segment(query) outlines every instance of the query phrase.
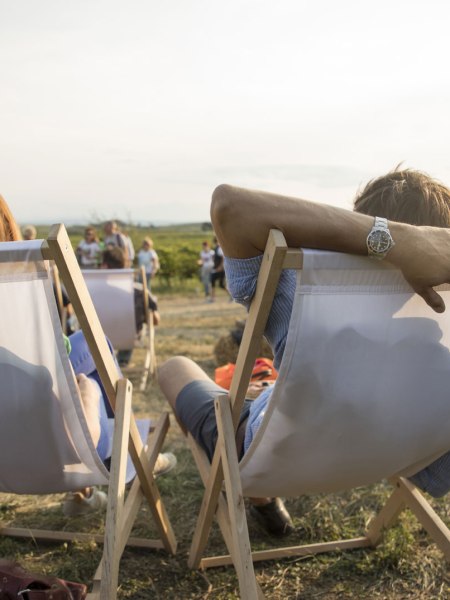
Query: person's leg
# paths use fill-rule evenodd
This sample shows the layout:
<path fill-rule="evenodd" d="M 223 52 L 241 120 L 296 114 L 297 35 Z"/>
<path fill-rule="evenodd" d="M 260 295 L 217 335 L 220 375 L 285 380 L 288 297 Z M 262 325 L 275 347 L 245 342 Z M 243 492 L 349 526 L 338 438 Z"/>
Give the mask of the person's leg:
<path fill-rule="evenodd" d="M 195 381 L 212 381 L 204 371 L 193 361 L 183 356 L 176 356 L 169 359 L 158 367 L 157 375 L 160 388 L 169 403 L 178 422 L 185 435 L 187 432 L 185 426 L 178 418 L 176 410 L 176 400 L 182 390 L 189 384 Z"/>
<path fill-rule="evenodd" d="M 119 350 L 117 353 L 117 360 L 120 368 L 121 367 L 127 367 L 129 364 L 133 351 L 133 349 L 122 349 L 124 350 Z"/>
<path fill-rule="evenodd" d="M 99 415 L 100 413 L 101 391 L 94 381 L 90 379 L 84 374 L 80 374 L 76 376 L 82 404 L 89 432 L 96 448 L 100 440 L 101 428 Z"/>
<path fill-rule="evenodd" d="M 204 288 L 205 298 L 208 298 L 210 294 L 210 275 L 209 271 L 205 270 L 203 271 L 202 272 L 202 281 Z"/>
<path fill-rule="evenodd" d="M 221 392 L 226 393 L 225 389 L 218 387 L 195 362 L 183 356 L 176 356 L 163 363 L 158 369 L 158 381 L 161 389 L 173 410 L 181 429 L 185 432 L 189 431 L 205 450 L 211 461 L 217 436 L 217 427 L 215 419 L 214 397 Z M 280 498 L 250 498 L 251 513 L 255 518 L 269 533 L 280 536 L 289 535 L 294 529 L 293 524 L 289 514 Z M 241 422 L 245 422 L 248 415 L 248 410 L 241 415 Z"/>
<path fill-rule="evenodd" d="M 216 275 L 218 275 L 214 272 L 212 272 L 210 276 L 211 294 L 211 300 L 214 301 L 215 299 Z"/>

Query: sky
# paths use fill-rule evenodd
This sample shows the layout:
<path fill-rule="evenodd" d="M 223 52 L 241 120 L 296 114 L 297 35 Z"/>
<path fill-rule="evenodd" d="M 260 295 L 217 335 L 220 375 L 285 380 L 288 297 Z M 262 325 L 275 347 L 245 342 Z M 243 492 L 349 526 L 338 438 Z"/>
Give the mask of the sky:
<path fill-rule="evenodd" d="M 20 223 L 85 222 L 116 217 L 131 223 L 197 222 L 209 220 L 210 195 L 217 184 L 226 183 L 290 195 L 350 208 L 353 196 L 365 182 L 399 165 L 423 170 L 450 185 L 450 156 L 446 141 L 450 133 L 449 4 L 446 0 L 340 0 L 65 0 L 0 0 L 0 190 Z"/>

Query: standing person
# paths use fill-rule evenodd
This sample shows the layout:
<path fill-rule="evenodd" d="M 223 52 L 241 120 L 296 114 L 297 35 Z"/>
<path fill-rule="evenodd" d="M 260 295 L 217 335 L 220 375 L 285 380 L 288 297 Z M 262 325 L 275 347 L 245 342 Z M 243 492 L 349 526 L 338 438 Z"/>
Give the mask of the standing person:
<path fill-rule="evenodd" d="M 213 301 L 211 295 L 211 274 L 214 267 L 214 251 L 211 249 L 208 241 L 204 241 L 202 244 L 202 249 L 200 255 L 199 264 L 201 268 L 200 273 L 201 280 L 203 284 L 204 288 L 205 296 L 206 301 Z"/>
<path fill-rule="evenodd" d="M 110 248 L 115 246 L 120 247 L 124 254 L 125 265 L 129 265 L 129 259 L 127 243 L 124 235 L 120 231 L 116 222 L 114 221 L 107 221 L 104 225 L 104 234 L 105 234 L 103 242 L 104 242 L 105 249 Z"/>
<path fill-rule="evenodd" d="M 123 230 L 122 233 L 123 236 L 125 241 L 126 247 L 128 254 L 128 260 L 126 266 L 125 264 L 125 268 L 132 268 L 133 266 L 134 261 L 135 257 L 135 249 L 131 238 L 128 232 L 129 231 Z"/>
<path fill-rule="evenodd" d="M 218 282 L 221 289 L 226 290 L 225 282 L 224 255 L 216 237 L 214 237 L 213 240 L 214 244 L 213 253 L 214 253 L 213 260 L 213 269 L 211 273 L 211 298 L 213 302 L 215 299 L 215 292 L 216 282 Z"/>
<path fill-rule="evenodd" d="M 24 241 L 25 240 L 32 240 L 36 239 L 37 235 L 37 231 L 35 226 L 33 225 L 27 225 L 23 228 L 22 232 Z"/>
<path fill-rule="evenodd" d="M 137 255 L 138 267 L 144 267 L 146 275 L 148 289 L 150 290 L 151 286 L 151 281 L 159 270 L 159 259 L 157 254 L 153 247 L 153 240 L 149 237 L 145 237 L 142 242 L 142 245 Z"/>
<path fill-rule="evenodd" d="M 98 267 L 101 253 L 101 247 L 98 240 L 95 228 L 90 226 L 85 229 L 84 235 L 84 239 L 79 242 L 76 251 L 76 255 L 81 268 L 88 269 L 94 269 Z"/>

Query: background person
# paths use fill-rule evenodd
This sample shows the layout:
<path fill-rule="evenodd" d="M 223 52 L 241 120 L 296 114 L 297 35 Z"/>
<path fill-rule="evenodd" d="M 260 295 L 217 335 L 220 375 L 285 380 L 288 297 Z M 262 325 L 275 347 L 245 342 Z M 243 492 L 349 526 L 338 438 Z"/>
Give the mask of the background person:
<path fill-rule="evenodd" d="M 218 242 L 216 237 L 214 237 L 213 242 L 214 246 L 213 251 L 213 267 L 210 278 L 211 282 L 211 298 L 213 302 L 215 299 L 216 281 L 221 289 L 226 290 L 225 281 L 224 258 L 223 252 Z"/>
<path fill-rule="evenodd" d="M 37 231 L 35 226 L 33 225 L 27 225 L 23 227 L 22 231 L 23 239 L 26 240 L 32 240 L 36 239 L 37 235 Z"/>
<path fill-rule="evenodd" d="M 84 232 L 84 239 L 81 240 L 78 245 L 75 252 L 79 263 L 82 269 L 94 269 L 98 267 L 102 249 L 99 242 L 96 231 L 94 227 L 87 227 Z"/>
<path fill-rule="evenodd" d="M 202 249 L 200 253 L 199 263 L 200 267 L 200 277 L 203 284 L 204 288 L 205 297 L 206 301 L 212 301 L 211 294 L 211 274 L 213 270 L 214 266 L 214 253 L 210 246 L 208 241 L 204 241 L 202 244 Z"/>
<path fill-rule="evenodd" d="M 159 269 L 159 259 L 157 254 L 153 247 L 153 240 L 149 237 L 145 237 L 142 242 L 141 247 L 137 255 L 138 267 L 144 267 L 146 275 L 148 289 L 150 290 L 151 286 L 151 281 L 155 276 Z"/>
<path fill-rule="evenodd" d="M 124 235 L 120 231 L 116 221 L 107 221 L 104 225 L 104 240 L 103 240 L 105 249 L 113 247 L 119 247 L 123 251 L 124 255 L 125 265 L 129 265 L 128 245 Z"/>

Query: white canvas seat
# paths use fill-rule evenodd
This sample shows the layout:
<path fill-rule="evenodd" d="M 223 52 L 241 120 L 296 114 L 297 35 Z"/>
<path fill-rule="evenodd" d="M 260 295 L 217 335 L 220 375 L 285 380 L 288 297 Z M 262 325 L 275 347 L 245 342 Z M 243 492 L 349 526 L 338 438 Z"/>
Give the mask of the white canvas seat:
<path fill-rule="evenodd" d="M 207 490 L 191 548 L 190 565 L 206 567 L 234 562 L 243 598 L 264 597 L 253 575 L 252 556 L 242 496 L 287 496 L 344 490 L 390 478 L 396 490 L 361 538 L 253 553 L 253 560 L 314 553 L 331 550 L 374 545 L 381 540 L 384 528 L 390 525 L 405 505 L 410 507 L 450 561 L 450 532 L 422 495 L 404 476 L 412 475 L 450 449 L 450 414 L 448 398 L 450 386 L 450 309 L 442 314 L 434 313 L 407 285 L 400 272 L 383 263 L 366 258 L 326 252 L 288 250 L 280 232 L 273 231 L 270 236 L 243 338 L 229 398 L 223 395 L 216 400 L 219 440 L 211 467 L 206 466 L 199 448 L 190 440 Z M 256 346 L 263 332 L 282 267 L 299 269 L 296 293 L 286 346 L 278 378 L 261 426 L 239 465 L 237 460 L 234 433 L 256 355 Z M 215 509 L 231 556 L 201 559 Z M 450 307 L 450 287 L 445 285 L 439 290 Z M 221 493 L 223 480 L 227 498 Z"/>
<path fill-rule="evenodd" d="M 331 492 L 372 483 L 391 476 L 416 472 L 418 464 L 430 462 L 450 449 L 450 412 L 448 407 L 450 383 L 450 312 L 436 314 L 407 284 L 399 271 L 389 268 L 387 263 L 335 253 L 303 250 L 303 269 L 297 272 L 298 280 L 295 300 L 284 357 L 269 407 L 256 438 L 240 465 L 244 494 L 252 496 L 281 495 L 293 496 L 308 493 Z M 450 291 L 441 289 L 441 293 L 450 306 Z M 295 477 L 291 464 L 285 459 L 295 455 Z"/>
<path fill-rule="evenodd" d="M 135 273 L 134 269 L 97 269 L 95 270 L 83 270 L 82 272 L 97 313 L 105 333 L 110 340 L 115 350 L 124 350 L 133 348 L 137 339 L 135 309 L 135 291 L 134 287 Z M 154 339 L 154 330 L 152 314 L 148 307 L 146 280 L 144 279 L 142 293 L 144 297 L 143 305 L 145 312 L 145 331 L 146 337 L 141 336 L 142 346 L 145 350 L 144 360 L 142 362 L 142 369 L 139 369 L 140 377 L 140 389 L 144 391 L 149 374 L 154 374 L 156 366 L 155 362 Z M 126 374 L 131 374 L 131 370 L 127 370 Z"/>
<path fill-rule="evenodd" d="M 168 414 L 162 415 L 148 441 L 148 450 L 145 454 L 139 431 L 131 411 L 132 386 L 128 380 L 120 378 L 85 285 L 65 230 L 62 226 L 55 226 L 47 241 L 0 243 L 0 310 L 2 317 L 0 336 L 0 491 L 9 493 L 40 494 L 73 491 L 94 485 L 108 485 L 108 505 L 105 530 L 105 549 L 101 565 L 97 571 L 91 598 L 116 599 L 119 560 L 127 541 L 148 548 L 163 548 L 173 553 L 176 548 L 175 538 L 152 474 L 153 467 L 169 426 Z M 73 371 L 70 364 L 63 337 L 49 270 L 49 260 L 55 260 L 71 298 L 112 408 L 116 413 L 110 472 L 106 469 L 98 456 L 89 433 Z M 160 535 L 160 540 L 128 539 L 139 505 L 145 495 Z M 4 522 L 0 528 L 0 534 L 50 539 L 89 539 L 89 534 L 55 531 L 47 532 L 9 527 Z M 128 446 L 137 476 L 124 504 Z"/>

